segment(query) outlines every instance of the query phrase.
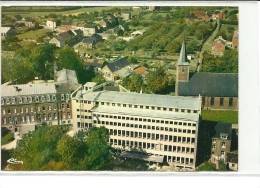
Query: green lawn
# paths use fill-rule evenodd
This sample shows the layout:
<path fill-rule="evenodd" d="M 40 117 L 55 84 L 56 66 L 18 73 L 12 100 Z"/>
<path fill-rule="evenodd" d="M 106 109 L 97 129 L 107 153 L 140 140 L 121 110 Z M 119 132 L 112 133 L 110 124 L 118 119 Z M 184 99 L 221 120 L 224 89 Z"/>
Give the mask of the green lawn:
<path fill-rule="evenodd" d="M 22 34 L 17 35 L 18 39 L 22 40 L 27 39 L 35 40 L 37 41 L 39 39 L 43 38 L 44 36 L 48 36 L 46 35 L 51 31 L 47 29 L 39 29 L 37 30 L 33 30 L 26 32 Z"/>
<path fill-rule="evenodd" d="M 207 161 L 207 162 L 202 163 L 200 166 L 198 166 L 197 170 L 200 171 L 216 171 L 215 165 Z"/>
<path fill-rule="evenodd" d="M 202 113 L 202 120 L 209 121 L 221 122 L 230 123 L 238 123 L 238 111 L 230 111 L 212 110 L 203 110 Z"/>

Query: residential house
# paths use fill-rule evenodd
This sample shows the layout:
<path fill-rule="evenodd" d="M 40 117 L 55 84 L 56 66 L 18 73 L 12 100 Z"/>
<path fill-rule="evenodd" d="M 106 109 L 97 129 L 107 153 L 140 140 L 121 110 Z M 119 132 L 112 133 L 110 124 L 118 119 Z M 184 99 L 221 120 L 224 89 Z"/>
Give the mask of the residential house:
<path fill-rule="evenodd" d="M 130 75 L 131 73 L 131 71 L 129 67 L 130 64 L 129 63 L 127 60 L 127 58 L 119 58 L 109 63 L 103 67 L 101 71 L 104 77 L 107 81 L 114 81 L 119 79 L 124 78 Z"/>
<path fill-rule="evenodd" d="M 74 48 L 76 49 L 80 47 L 90 48 L 91 49 L 95 48 L 95 46 L 98 42 L 102 41 L 102 37 L 101 36 L 97 34 L 93 34 L 93 35 L 86 37 L 84 37 L 82 41 L 75 45 Z"/>
<path fill-rule="evenodd" d="M 215 20 L 219 20 L 217 19 L 221 20 L 225 19 L 225 13 L 222 11 L 220 11 L 220 12 L 212 14 L 211 19 Z"/>
<path fill-rule="evenodd" d="M 223 56 L 225 50 L 226 44 L 225 40 L 223 40 L 223 39 L 221 36 L 216 39 L 214 41 L 212 45 L 211 53 L 216 56 Z"/>
<path fill-rule="evenodd" d="M 209 21 L 209 17 L 206 11 L 202 10 L 197 10 L 193 12 L 192 13 L 192 14 L 196 19 L 205 21 Z"/>
<path fill-rule="evenodd" d="M 238 151 L 233 151 L 235 152 L 231 152 L 227 153 L 227 163 L 228 169 L 229 169 L 233 171 L 237 171 L 238 169 Z"/>
<path fill-rule="evenodd" d="M 143 77 L 145 77 L 148 73 L 147 68 L 143 66 L 139 66 L 133 69 L 133 71 L 134 73 L 139 75 Z"/>
<path fill-rule="evenodd" d="M 99 59 L 86 59 L 84 62 L 84 64 L 87 70 L 88 69 L 93 69 L 96 73 L 101 71 L 101 69 L 103 65 L 102 61 Z"/>
<path fill-rule="evenodd" d="M 131 13 L 121 13 L 120 18 L 121 16 L 122 20 L 127 21 L 131 19 Z"/>
<path fill-rule="evenodd" d="M 3 39 L 10 33 L 11 29 L 11 27 L 0 27 L 1 29 L 1 38 Z"/>
<path fill-rule="evenodd" d="M 35 28 L 35 23 L 34 23 L 31 21 L 25 21 L 24 23 L 26 27 L 31 28 Z"/>
<path fill-rule="evenodd" d="M 217 170 L 220 162 L 223 162 L 225 165 L 227 162 L 227 153 L 231 151 L 231 145 L 232 133 L 232 129 L 231 124 L 219 122 L 219 123 L 216 124 L 215 129 L 215 135 L 212 139 L 211 158 L 212 159 L 210 159 L 212 163 L 216 164 Z"/>
<path fill-rule="evenodd" d="M 218 73 L 202 72 L 198 72 L 194 73 L 190 79 L 189 72 L 189 67 L 190 65 L 187 59 L 185 42 L 183 41 L 179 59 L 177 65 L 176 63 L 177 68 L 176 75 L 176 83 L 175 94 L 178 96 L 202 96 L 202 107 L 205 109 L 217 109 L 234 110 L 238 110 L 238 74 L 234 73 Z"/>
<path fill-rule="evenodd" d="M 91 27 L 87 28 L 83 27 L 77 27 L 83 31 L 83 35 L 86 36 L 90 36 L 96 34 L 97 30 L 97 28 L 95 27 Z"/>
<path fill-rule="evenodd" d="M 71 31 L 66 31 L 68 32 L 64 32 L 59 34 L 55 37 L 52 38 L 49 42 L 50 44 L 54 44 L 57 47 L 63 47 L 75 36 L 73 32 Z"/>
<path fill-rule="evenodd" d="M 56 27 L 56 22 L 51 20 L 47 20 L 46 23 L 46 28 L 51 30 L 54 31 Z"/>

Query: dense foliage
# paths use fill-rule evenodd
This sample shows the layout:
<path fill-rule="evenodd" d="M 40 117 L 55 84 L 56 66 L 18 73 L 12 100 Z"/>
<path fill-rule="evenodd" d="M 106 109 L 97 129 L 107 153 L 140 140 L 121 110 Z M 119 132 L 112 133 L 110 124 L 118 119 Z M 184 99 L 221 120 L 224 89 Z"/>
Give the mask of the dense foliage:
<path fill-rule="evenodd" d="M 205 72 L 213 72 L 232 73 L 238 73 L 238 51 L 235 49 L 226 49 L 223 56 L 221 57 L 216 57 L 206 52 L 205 52 L 203 56 L 202 71 Z"/>
<path fill-rule="evenodd" d="M 112 154 L 110 145 L 108 143 L 108 133 L 107 129 L 103 128 L 93 128 L 87 132 L 81 132 L 77 134 L 73 137 L 66 135 L 67 130 L 68 132 L 68 127 L 58 126 L 51 126 L 53 127 L 43 125 L 39 127 L 33 132 L 24 135 L 23 139 L 19 141 L 17 146 L 13 153 L 13 157 L 24 162 L 23 163 L 21 170 L 101 170 L 107 169 L 112 159 Z"/>

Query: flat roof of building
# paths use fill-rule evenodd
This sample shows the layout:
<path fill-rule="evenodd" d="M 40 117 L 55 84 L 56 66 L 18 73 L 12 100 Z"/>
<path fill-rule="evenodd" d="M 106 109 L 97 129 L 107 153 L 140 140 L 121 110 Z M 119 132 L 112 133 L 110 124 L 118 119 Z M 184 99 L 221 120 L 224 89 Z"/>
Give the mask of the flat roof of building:
<path fill-rule="evenodd" d="M 47 94 L 47 93 L 51 94 L 55 94 L 56 92 L 56 90 L 55 83 L 32 83 L 34 84 L 28 83 L 30 84 L 11 85 L 1 85 L 1 96 L 4 97 L 20 96 L 27 95 L 32 95 Z"/>
<path fill-rule="evenodd" d="M 201 109 L 201 104 L 200 97 L 192 97 L 174 96 L 166 95 L 148 94 L 144 94 L 129 92 L 107 91 L 88 91 L 84 93 L 83 94 L 83 98 L 80 98 L 81 92 L 79 91 L 76 96 L 76 98 L 86 100 L 101 102 L 119 103 L 123 104 L 142 105 L 172 108 L 186 109 L 199 110 Z"/>

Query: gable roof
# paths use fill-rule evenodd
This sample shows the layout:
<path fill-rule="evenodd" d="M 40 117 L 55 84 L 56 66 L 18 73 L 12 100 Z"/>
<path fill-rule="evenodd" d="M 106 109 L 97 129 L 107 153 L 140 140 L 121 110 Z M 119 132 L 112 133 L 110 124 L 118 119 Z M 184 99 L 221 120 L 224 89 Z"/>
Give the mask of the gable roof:
<path fill-rule="evenodd" d="M 107 67 L 112 71 L 110 72 L 115 72 L 129 65 L 130 65 L 125 57 L 121 58 L 120 58 L 112 62 L 107 64 Z"/>
<path fill-rule="evenodd" d="M 72 38 L 74 35 L 72 31 L 68 31 L 66 32 L 61 33 L 57 36 L 57 40 L 65 42 L 66 41 Z"/>
<path fill-rule="evenodd" d="M 95 44 L 103 39 L 102 38 L 101 36 L 97 34 L 93 34 L 93 35 L 89 37 L 85 37 L 82 41 L 83 43 L 90 44 Z"/>
<path fill-rule="evenodd" d="M 234 73 L 218 73 L 200 72 L 196 72 L 191 78 L 188 82 L 179 82 L 178 87 L 179 95 L 182 96 L 196 96 L 200 95 L 204 96 L 223 97 L 238 97 L 238 74 Z"/>

